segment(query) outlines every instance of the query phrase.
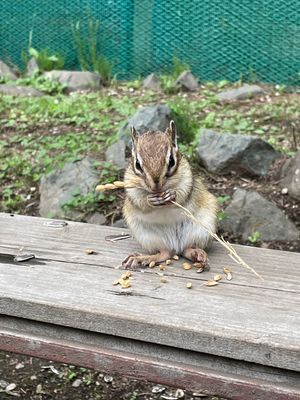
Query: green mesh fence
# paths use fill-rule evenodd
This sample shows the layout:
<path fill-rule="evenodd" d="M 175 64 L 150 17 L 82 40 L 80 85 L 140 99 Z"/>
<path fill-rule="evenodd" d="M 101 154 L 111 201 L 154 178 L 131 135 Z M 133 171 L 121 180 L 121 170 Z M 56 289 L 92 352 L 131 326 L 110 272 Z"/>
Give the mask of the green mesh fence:
<path fill-rule="evenodd" d="M 300 84 L 300 0 L 134 0 L 58 0 L 54 1 L 42 0 L 1 0 L 0 5 L 0 58 L 21 65 L 20 51 L 28 49 L 29 36 L 32 35 L 32 46 L 38 49 L 48 48 L 63 55 L 66 60 L 66 68 L 79 68 L 71 32 L 71 25 L 79 21 L 85 28 L 90 20 L 99 20 L 101 28 L 98 34 L 99 52 L 111 60 L 118 78 L 131 78 L 155 71 L 165 71 L 172 62 L 174 56 L 189 64 L 196 75 L 202 80 L 215 80 L 226 79 L 234 81 L 240 78 L 269 82 L 292 84 Z"/>

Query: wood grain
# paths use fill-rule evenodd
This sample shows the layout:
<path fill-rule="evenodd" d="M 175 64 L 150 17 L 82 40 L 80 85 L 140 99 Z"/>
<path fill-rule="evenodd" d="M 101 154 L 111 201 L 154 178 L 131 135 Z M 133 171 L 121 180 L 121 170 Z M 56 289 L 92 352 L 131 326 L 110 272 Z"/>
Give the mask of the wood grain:
<path fill-rule="evenodd" d="M 202 283 L 231 263 L 217 243 L 209 254 L 213 271 L 197 275 L 194 270 L 184 271 L 178 263 L 168 267 L 168 274 L 177 274 L 168 278 L 168 283 L 162 284 L 157 270 L 137 271 L 133 272 L 132 288 L 125 290 L 111 284 L 121 275 L 121 271 L 114 268 L 128 253 L 139 248 L 133 240 L 113 243 L 105 242 L 105 235 L 122 231 L 114 228 L 69 222 L 65 228 L 48 228 L 46 219 L 0 214 L 0 253 L 15 254 L 20 247 L 36 254 L 37 259 L 22 263 L 14 263 L 10 257 L 0 257 L 0 313 L 8 315 L 106 334 L 199 352 L 298 371 L 300 370 L 300 309 L 299 292 L 300 254 L 237 246 L 240 255 L 251 258 L 251 266 L 268 279 L 262 282 L 240 267 L 230 265 L 234 271 L 234 281 L 223 281 L 216 287 L 208 288 Z M 87 247 L 93 247 L 99 254 L 87 256 L 83 250 Z M 193 281 L 193 290 L 186 290 L 186 281 Z"/>

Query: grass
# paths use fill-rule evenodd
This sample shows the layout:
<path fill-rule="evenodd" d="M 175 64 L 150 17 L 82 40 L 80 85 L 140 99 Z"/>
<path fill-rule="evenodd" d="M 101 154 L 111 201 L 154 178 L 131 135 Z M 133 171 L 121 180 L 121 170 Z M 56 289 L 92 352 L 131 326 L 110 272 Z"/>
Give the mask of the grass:
<path fill-rule="evenodd" d="M 243 102 L 228 104 L 218 104 L 215 94 L 229 84 L 224 81 L 217 84 L 209 83 L 202 86 L 199 94 L 176 93 L 171 95 L 164 93 L 155 93 L 141 90 L 136 82 L 126 83 L 117 87 L 108 88 L 99 93 L 63 95 L 60 89 L 52 92 L 52 96 L 26 98 L 26 97 L 15 98 L 8 96 L 0 96 L 0 177 L 2 184 L 2 192 L 0 196 L 0 207 L 2 211 L 27 213 L 26 208 L 33 199 L 37 199 L 39 181 L 42 175 L 63 164 L 89 155 L 99 160 L 103 159 L 106 147 L 116 139 L 118 130 L 140 105 L 163 103 L 170 105 L 176 119 L 180 134 L 180 149 L 193 161 L 198 137 L 203 127 L 220 131 L 260 136 L 284 153 L 291 154 L 295 151 L 293 136 L 299 129 L 299 99 L 297 95 L 283 93 L 270 86 L 271 100 L 263 101 L 256 99 Z M 86 201 L 87 207 L 96 203 L 98 199 L 77 199 L 82 206 Z M 34 86 L 44 82 L 34 79 L 30 81 Z"/>

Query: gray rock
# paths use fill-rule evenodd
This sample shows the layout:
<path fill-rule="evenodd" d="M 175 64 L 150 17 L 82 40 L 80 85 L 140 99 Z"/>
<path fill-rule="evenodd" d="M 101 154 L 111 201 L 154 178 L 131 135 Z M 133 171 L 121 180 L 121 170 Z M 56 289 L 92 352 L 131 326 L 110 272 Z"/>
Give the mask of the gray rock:
<path fill-rule="evenodd" d="M 114 222 L 112 226 L 122 228 L 128 228 L 128 227 L 125 220 L 122 218 Z"/>
<path fill-rule="evenodd" d="M 156 131 L 158 130 L 165 131 L 168 126 L 170 121 L 172 118 L 172 114 L 171 109 L 167 106 L 163 104 L 160 104 L 143 107 L 138 110 L 118 132 L 119 138 L 124 138 L 127 147 L 130 145 L 130 127 L 134 126 L 139 133 L 143 133 L 150 130 Z"/>
<path fill-rule="evenodd" d="M 264 95 L 264 90 L 260 87 L 256 85 L 248 85 L 246 84 L 236 89 L 229 90 L 221 92 L 222 93 L 217 94 L 217 98 L 221 101 L 227 101 L 242 100 L 250 98 L 259 95 Z"/>
<path fill-rule="evenodd" d="M 270 167 L 273 161 L 281 155 L 269 144 L 260 138 L 244 135 L 220 134 L 208 129 L 203 129 L 200 136 L 198 144 L 197 152 L 200 163 L 204 165 L 208 171 L 221 174 L 226 174 L 233 171 L 239 174 L 243 174 L 263 176 L 267 174 Z"/>
<path fill-rule="evenodd" d="M 11 80 L 17 80 L 18 78 L 17 76 L 11 68 L 6 64 L 2 61 L 0 59 L 0 79 Z"/>
<path fill-rule="evenodd" d="M 184 90 L 191 91 L 197 91 L 199 88 L 198 79 L 190 72 L 192 71 L 185 71 L 181 73 L 175 82 L 175 85 L 179 87 Z"/>
<path fill-rule="evenodd" d="M 101 78 L 99 74 L 94 73 L 87 71 L 74 71 L 58 70 L 49 71 L 44 73 L 43 75 L 50 80 L 58 82 L 66 86 L 66 90 L 69 92 L 78 91 L 95 90 L 99 90 L 101 87 Z"/>
<path fill-rule="evenodd" d="M 0 93 L 13 96 L 17 96 L 24 97 L 28 96 L 35 97 L 43 96 L 45 94 L 44 93 L 32 87 L 28 86 L 18 86 L 14 84 L 1 84 L 0 87 Z"/>
<path fill-rule="evenodd" d="M 282 241 L 297 240 L 299 237 L 299 232 L 295 225 L 291 222 L 281 210 L 256 192 L 248 191 L 239 188 L 235 192 L 231 202 L 225 210 L 226 218 L 220 222 L 220 226 L 224 231 L 229 232 L 237 236 L 242 236 L 243 240 L 247 240 L 249 236 L 253 235 L 257 230 L 260 234 L 260 239 L 264 241 Z"/>
<path fill-rule="evenodd" d="M 152 90 L 157 91 L 155 90 L 160 90 L 161 88 L 160 82 L 157 76 L 153 73 L 152 73 L 146 77 L 143 82 L 143 88 Z"/>
<path fill-rule="evenodd" d="M 38 73 L 39 71 L 39 67 L 37 62 L 35 58 L 31 58 L 27 64 L 26 69 L 26 76 L 30 77 Z"/>
<path fill-rule="evenodd" d="M 85 219 L 86 222 L 93 224 L 101 225 L 105 225 L 106 221 L 106 219 L 105 215 L 97 212 L 93 214 L 91 214 L 87 217 Z"/>
<path fill-rule="evenodd" d="M 120 139 L 119 141 L 109 146 L 105 153 L 106 161 L 111 162 L 117 166 L 122 169 L 126 168 L 128 163 L 127 162 L 125 156 L 125 141 Z"/>
<path fill-rule="evenodd" d="M 94 166 L 94 160 L 87 157 L 80 161 L 67 163 L 61 170 L 56 170 L 47 175 L 43 176 L 40 183 L 40 201 L 39 212 L 42 217 L 78 220 L 84 220 L 84 215 L 80 211 L 63 209 L 63 205 L 74 199 L 78 195 L 84 196 L 90 192 L 94 192 L 96 186 L 99 182 L 99 178 Z"/>
<path fill-rule="evenodd" d="M 300 200 L 300 151 L 298 151 L 294 157 L 286 161 L 282 168 L 281 176 L 283 179 L 281 183 L 282 187 L 287 189 L 287 193 L 292 197 L 296 199 L 296 200 Z"/>

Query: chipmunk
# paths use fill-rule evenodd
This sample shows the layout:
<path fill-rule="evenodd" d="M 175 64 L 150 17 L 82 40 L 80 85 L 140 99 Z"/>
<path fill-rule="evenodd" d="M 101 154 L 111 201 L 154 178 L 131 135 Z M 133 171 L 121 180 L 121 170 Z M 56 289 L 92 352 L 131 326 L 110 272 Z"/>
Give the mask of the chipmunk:
<path fill-rule="evenodd" d="M 125 181 L 133 181 L 138 182 L 138 187 L 127 189 L 123 212 L 126 221 L 134 237 L 150 255 L 131 254 L 122 263 L 127 268 L 133 268 L 139 266 L 148 266 L 151 262 L 160 263 L 171 258 L 174 254 L 183 256 L 193 262 L 200 262 L 204 267 L 208 267 L 208 258 L 204 249 L 211 243 L 211 236 L 202 226 L 195 223 L 184 214 L 183 210 L 171 202 L 175 201 L 186 208 L 212 232 L 216 233 L 217 221 L 217 199 L 204 187 L 200 177 L 192 173 L 189 163 L 179 152 L 177 142 L 177 129 L 175 124 L 173 120 L 165 132 L 157 131 L 149 131 L 139 135 L 132 126 L 132 158 L 125 174 Z"/>

